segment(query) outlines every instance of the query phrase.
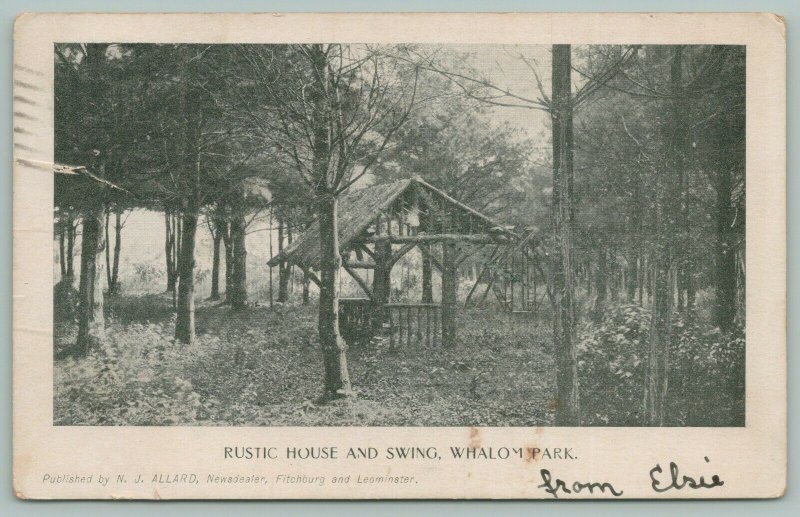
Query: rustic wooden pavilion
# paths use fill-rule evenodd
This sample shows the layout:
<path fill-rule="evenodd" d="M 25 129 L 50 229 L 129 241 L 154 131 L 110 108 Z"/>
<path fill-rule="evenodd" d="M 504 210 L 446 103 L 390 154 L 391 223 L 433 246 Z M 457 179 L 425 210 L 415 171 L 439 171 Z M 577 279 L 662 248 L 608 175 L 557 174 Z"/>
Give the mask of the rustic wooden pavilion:
<path fill-rule="evenodd" d="M 343 267 L 365 293 L 365 298 L 340 300 L 340 327 L 346 339 L 358 331 L 385 332 L 393 344 L 414 339 L 430 344 L 438 342 L 451 346 L 456 339 L 457 269 L 471 254 L 485 246 L 519 242 L 519 235 L 419 178 L 408 179 L 351 191 L 341 197 L 339 207 L 339 243 Z M 414 247 L 439 271 L 441 278 L 441 303 L 389 303 L 392 267 Z M 272 258 L 268 264 L 274 266 L 284 262 L 297 266 L 318 285 L 319 281 L 314 272 L 320 265 L 319 229 L 314 225 L 280 254 Z M 359 270 L 374 270 L 371 286 Z"/>

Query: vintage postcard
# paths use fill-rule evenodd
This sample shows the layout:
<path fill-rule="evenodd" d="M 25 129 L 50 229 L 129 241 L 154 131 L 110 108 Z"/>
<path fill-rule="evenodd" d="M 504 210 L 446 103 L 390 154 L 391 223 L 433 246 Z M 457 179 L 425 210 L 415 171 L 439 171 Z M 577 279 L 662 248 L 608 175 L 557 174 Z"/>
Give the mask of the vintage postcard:
<path fill-rule="evenodd" d="M 16 20 L 14 48 L 14 409 L 14 487 L 17 497 L 35 499 L 370 499 L 775 498 L 786 486 L 786 371 L 785 30 L 782 18 L 771 14 L 23 14 Z"/>

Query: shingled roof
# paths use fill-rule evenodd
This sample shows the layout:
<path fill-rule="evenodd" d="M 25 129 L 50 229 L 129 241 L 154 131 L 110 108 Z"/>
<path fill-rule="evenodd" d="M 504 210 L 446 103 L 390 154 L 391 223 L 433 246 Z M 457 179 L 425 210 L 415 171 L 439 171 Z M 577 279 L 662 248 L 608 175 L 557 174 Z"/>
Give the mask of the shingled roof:
<path fill-rule="evenodd" d="M 364 231 L 403 194 L 416 184 L 448 205 L 482 222 L 486 228 L 495 228 L 504 233 L 512 234 L 499 226 L 490 218 L 460 202 L 418 177 L 389 183 L 376 185 L 348 192 L 340 197 L 338 215 L 339 241 L 340 252 L 349 249 L 352 241 Z M 289 263 L 318 269 L 320 261 L 320 241 L 318 224 L 312 224 L 309 229 L 299 236 L 293 243 L 280 254 L 270 259 L 269 266 L 276 266 L 283 257 Z"/>

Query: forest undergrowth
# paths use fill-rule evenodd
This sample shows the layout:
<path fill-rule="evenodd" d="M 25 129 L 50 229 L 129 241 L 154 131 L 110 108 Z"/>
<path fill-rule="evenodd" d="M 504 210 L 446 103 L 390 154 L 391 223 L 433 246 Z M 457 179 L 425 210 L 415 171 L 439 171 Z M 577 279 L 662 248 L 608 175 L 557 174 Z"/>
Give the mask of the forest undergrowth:
<path fill-rule="evenodd" d="M 200 302 L 197 312 L 198 339 L 192 346 L 174 342 L 174 320 L 167 295 L 116 296 L 107 309 L 108 333 L 104 346 L 83 358 L 56 359 L 54 382 L 54 424 L 63 425 L 376 426 L 534 426 L 553 424 L 555 373 L 550 349 L 551 331 L 547 314 L 534 318 L 493 311 L 469 310 L 460 312 L 458 343 L 454 348 L 413 344 L 392 349 L 386 339 L 351 345 L 348 356 L 356 398 L 319 404 L 321 357 L 316 340 L 316 306 L 277 305 L 273 308 L 255 306 L 236 313 L 218 302 Z M 609 426 L 643 426 L 642 406 L 649 311 L 631 304 L 610 308 L 603 320 L 581 326 L 579 353 L 582 425 Z M 740 330 L 727 335 L 703 325 L 689 325 L 677 316 L 674 321 L 675 338 L 670 354 L 672 364 L 665 425 L 733 426 L 744 425 L 744 333 Z M 77 330 L 73 322 L 56 323 L 55 352 L 74 341 Z"/>
<path fill-rule="evenodd" d="M 192 346 L 173 342 L 174 317 L 170 317 L 169 299 L 161 294 L 141 297 L 118 297 L 109 304 L 106 345 L 82 359 L 60 359 L 55 362 L 54 424 L 59 425 L 386 426 L 547 425 L 552 422 L 553 363 L 549 353 L 550 328 L 541 322 L 485 311 L 471 311 L 460 316 L 459 342 L 452 349 L 415 343 L 392 351 L 387 340 L 377 340 L 349 347 L 348 358 L 356 399 L 317 404 L 322 388 L 317 372 L 323 367 L 316 336 L 317 311 L 315 306 L 276 305 L 274 309 L 256 306 L 237 313 L 218 303 L 203 302 L 197 309 L 197 341 Z M 73 323 L 56 324 L 56 352 L 74 340 L 77 330 Z"/>

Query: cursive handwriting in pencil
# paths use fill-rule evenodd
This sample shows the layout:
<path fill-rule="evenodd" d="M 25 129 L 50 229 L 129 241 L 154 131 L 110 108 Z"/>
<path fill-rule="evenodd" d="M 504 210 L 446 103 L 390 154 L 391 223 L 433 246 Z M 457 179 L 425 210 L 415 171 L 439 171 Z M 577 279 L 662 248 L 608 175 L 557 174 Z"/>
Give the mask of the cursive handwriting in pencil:
<path fill-rule="evenodd" d="M 594 494 L 596 490 L 604 494 L 609 493 L 617 498 L 622 495 L 623 491 L 617 491 L 611 483 L 605 482 L 574 482 L 568 487 L 566 482 L 559 478 L 553 478 L 549 470 L 545 469 L 540 469 L 540 473 L 543 483 L 536 488 L 544 488 L 545 491 L 557 499 L 559 491 L 565 494 L 579 493 L 587 490 L 590 494 Z"/>
<path fill-rule="evenodd" d="M 674 462 L 670 462 L 669 467 L 669 479 L 663 479 L 660 475 L 664 473 L 660 464 L 656 464 L 650 471 L 651 486 L 654 491 L 661 493 L 671 490 L 681 490 L 686 487 L 693 489 L 698 489 L 703 488 L 710 489 L 724 485 L 724 481 L 720 479 L 719 475 L 715 474 L 711 477 L 711 481 L 707 482 L 703 475 L 699 479 L 686 475 L 680 473 L 678 465 Z M 710 463 L 709 457 L 704 457 L 706 463 Z"/>

